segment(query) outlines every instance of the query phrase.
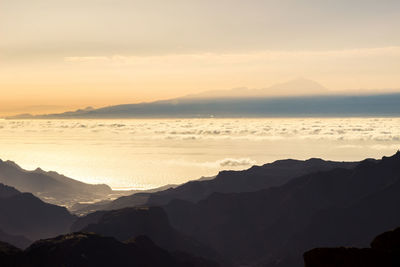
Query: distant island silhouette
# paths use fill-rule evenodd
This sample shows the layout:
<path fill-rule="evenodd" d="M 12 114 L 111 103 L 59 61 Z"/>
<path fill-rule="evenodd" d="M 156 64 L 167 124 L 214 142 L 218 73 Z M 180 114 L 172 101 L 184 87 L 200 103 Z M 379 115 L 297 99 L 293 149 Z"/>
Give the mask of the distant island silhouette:
<path fill-rule="evenodd" d="M 229 90 L 206 91 L 202 93 L 189 95 L 178 98 L 142 103 L 116 105 L 99 108 L 88 107 L 72 111 L 57 113 L 36 115 L 22 114 L 5 117 L 9 119 L 78 119 L 84 118 L 89 119 L 116 118 L 201 118 L 220 117 L 225 118 L 238 117 L 343 117 L 358 116 L 362 117 L 371 116 L 400 116 L 400 92 L 391 90 L 372 91 L 367 89 L 363 94 L 361 90 L 350 90 L 347 94 L 334 93 L 318 83 L 307 79 L 301 78 L 262 89 L 237 88 Z"/>
<path fill-rule="evenodd" d="M 33 115 L 29 114 L 23 114 L 6 117 L 6 119 L 95 119 L 118 118 L 228 118 L 277 117 L 368 117 L 372 116 L 391 117 L 395 117 L 400 115 L 400 93 L 394 94 L 368 95 L 349 95 L 282 97 L 235 98 L 213 98 L 207 99 L 187 98 L 183 98 L 146 103 L 118 105 L 95 109 L 90 108 L 67 112 L 54 114 Z"/>

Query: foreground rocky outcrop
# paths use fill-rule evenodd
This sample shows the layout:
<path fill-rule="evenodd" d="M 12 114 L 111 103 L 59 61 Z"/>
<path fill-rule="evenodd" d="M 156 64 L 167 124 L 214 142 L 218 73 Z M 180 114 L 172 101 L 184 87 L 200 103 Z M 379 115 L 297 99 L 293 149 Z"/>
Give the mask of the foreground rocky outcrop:
<path fill-rule="evenodd" d="M 20 258 L 21 250 L 7 243 L 3 242 L 0 241 L 0 266 L 9 267 L 16 267 L 18 259 Z"/>
<path fill-rule="evenodd" d="M 49 239 L 37 241 L 24 251 L 18 249 L 7 244 L 0 243 L 0 266 L 9 267 L 52 267 L 56 266 L 73 267 L 107 267 L 111 266 L 120 267 L 136 266 L 151 267 L 186 267 L 190 266 L 197 267 L 217 267 L 217 263 L 183 253 L 170 253 L 154 244 L 150 239 L 145 236 L 141 236 L 126 242 L 120 242 L 111 237 L 105 237 L 92 233 L 85 233 L 81 232 L 64 235 Z"/>
<path fill-rule="evenodd" d="M 396 230 L 386 232 L 376 237 L 371 244 L 371 248 L 337 247 L 339 248 L 316 248 L 306 252 L 303 256 L 304 258 L 305 267 L 395 267 L 400 266 L 400 228 L 394 229 Z"/>

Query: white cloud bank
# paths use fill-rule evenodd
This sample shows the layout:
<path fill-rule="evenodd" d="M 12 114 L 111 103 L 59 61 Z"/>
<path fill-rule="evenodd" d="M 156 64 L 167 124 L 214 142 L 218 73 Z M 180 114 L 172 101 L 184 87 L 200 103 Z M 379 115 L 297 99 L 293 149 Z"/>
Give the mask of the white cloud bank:
<path fill-rule="evenodd" d="M 118 121 L 96 120 L 59 120 L 44 121 L 40 120 L 26 121 L 10 121 L 6 120 L 0 121 L 0 132 L 16 133 L 27 134 L 25 133 L 40 134 L 46 131 L 50 134 L 63 132 L 66 136 L 70 135 L 86 137 L 96 140 L 99 135 L 111 137 L 118 134 L 120 140 L 156 140 L 166 142 L 202 142 L 227 140 L 268 141 L 301 140 L 353 141 L 376 142 L 380 143 L 389 142 L 400 142 L 400 118 L 346 118 L 272 119 L 176 119 L 154 120 L 124 120 Z M 229 166 L 229 163 L 222 163 Z"/>

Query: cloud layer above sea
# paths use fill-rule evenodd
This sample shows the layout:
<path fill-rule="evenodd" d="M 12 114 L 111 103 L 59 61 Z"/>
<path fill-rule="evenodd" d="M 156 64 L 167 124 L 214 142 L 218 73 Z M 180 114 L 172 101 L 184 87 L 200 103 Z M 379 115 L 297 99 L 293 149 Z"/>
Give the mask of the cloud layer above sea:
<path fill-rule="evenodd" d="M 114 187 L 141 188 L 149 188 L 169 184 L 177 184 L 204 176 L 209 177 L 214 176 L 221 170 L 238 170 L 286 158 L 303 159 L 317 157 L 330 160 L 349 161 L 390 156 L 400 148 L 400 118 L 303 118 L 255 119 L 178 119 L 118 120 L 0 120 L 0 159 L 14 161 L 27 169 L 41 168 L 47 170 L 53 170 L 79 180 L 92 183 L 106 183 Z"/>
<path fill-rule="evenodd" d="M 331 118 L 313 119 L 307 118 L 305 119 L 176 119 L 154 120 L 121 120 L 117 121 L 105 120 L 23 120 L 8 121 L 4 120 L 0 121 L 0 133 L 25 133 L 28 137 L 29 134 L 62 133 L 69 135 L 79 135 L 83 137 L 87 137 L 100 135 L 119 136 L 119 138 L 154 139 L 187 141 L 208 140 L 248 140 L 257 141 L 268 140 L 272 141 L 294 139 L 309 139 L 347 141 L 371 141 L 384 142 L 389 141 L 400 142 L 400 118 Z"/>

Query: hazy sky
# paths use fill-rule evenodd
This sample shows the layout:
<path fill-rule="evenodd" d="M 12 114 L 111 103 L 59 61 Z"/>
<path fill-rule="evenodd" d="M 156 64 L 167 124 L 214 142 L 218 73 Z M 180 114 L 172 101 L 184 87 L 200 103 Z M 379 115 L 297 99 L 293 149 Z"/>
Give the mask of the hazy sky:
<path fill-rule="evenodd" d="M 358 89 L 400 88 L 400 1 L 396 0 L 240 0 L 87 0 L 0 0 L 0 114 L 8 113 L 54 111 L 90 105 L 97 106 L 163 99 L 209 90 L 226 89 L 243 86 L 254 88 L 261 88 L 298 77 L 303 77 L 315 80 L 334 91 Z"/>

